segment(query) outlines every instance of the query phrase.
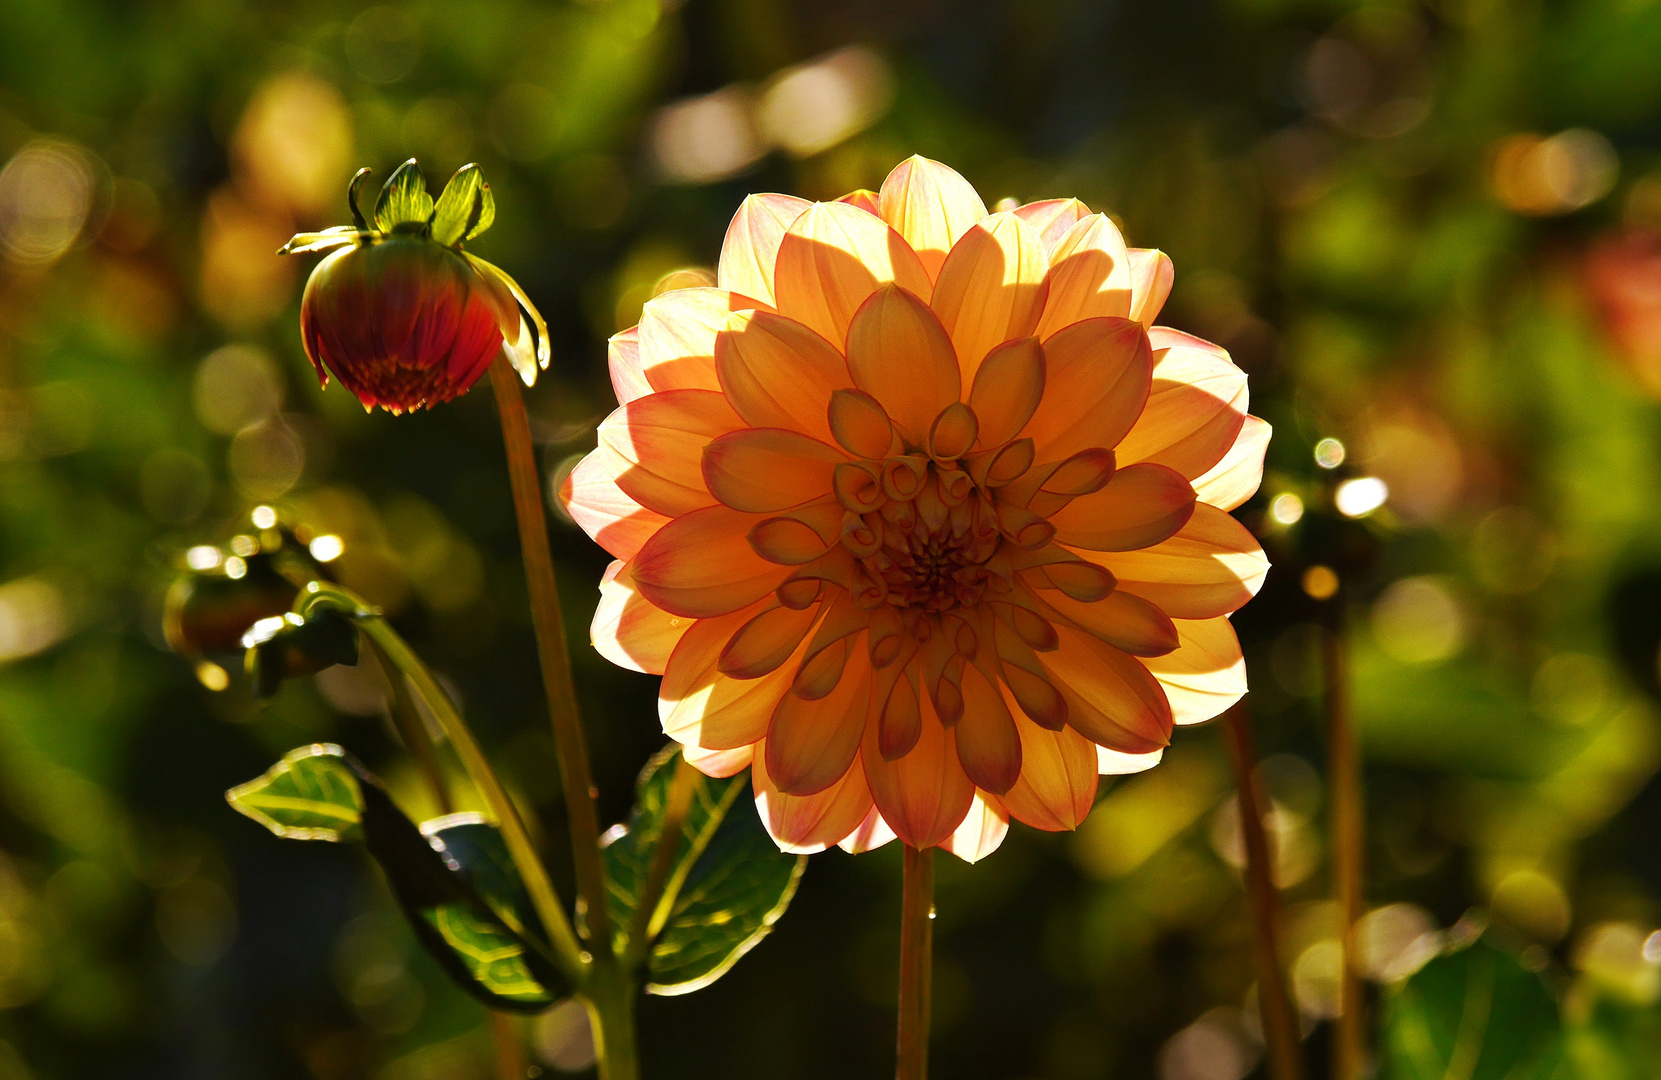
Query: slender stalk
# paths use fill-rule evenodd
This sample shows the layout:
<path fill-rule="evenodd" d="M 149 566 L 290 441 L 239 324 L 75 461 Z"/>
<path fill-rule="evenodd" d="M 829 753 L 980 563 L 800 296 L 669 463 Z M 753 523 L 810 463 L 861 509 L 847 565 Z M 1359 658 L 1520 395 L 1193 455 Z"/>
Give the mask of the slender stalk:
<path fill-rule="evenodd" d="M 690 807 L 698 773 L 684 758 L 677 755 L 658 838 L 655 845 L 647 876 L 639 896 L 628 933 L 628 967 L 633 968 L 644 960 L 649 942 L 662 928 L 669 912 L 659 911 L 674 863 L 674 856 L 680 845 L 682 827 Z"/>
<path fill-rule="evenodd" d="M 396 730 L 415 763 L 441 815 L 449 815 L 453 809 L 436 750 L 402 673 L 395 668 L 382 649 L 366 635 L 363 640 L 367 643 L 389 694 L 389 709 Z"/>
<path fill-rule="evenodd" d="M 1341 605 L 1336 599 L 1332 605 L 1332 617 L 1321 640 L 1332 832 L 1333 885 L 1342 923 L 1343 961 L 1340 988 L 1340 1009 L 1333 1047 L 1332 1067 L 1334 1080 L 1360 1080 L 1365 1060 L 1365 1005 L 1357 958 L 1356 925 L 1362 913 L 1363 845 L 1363 818 L 1358 741 L 1349 709 Z"/>
<path fill-rule="evenodd" d="M 545 690 L 558 753 L 578 890 L 597 963 L 605 967 L 614 964 L 599 843 L 599 827 L 584 735 L 579 716 L 549 542 L 542 482 L 518 376 L 504 354 L 493 363 L 490 373 L 502 429 Z"/>
<path fill-rule="evenodd" d="M 636 988 L 630 976 L 617 964 L 604 968 L 595 967 L 593 977 L 585 993 L 595 1039 L 599 1076 L 604 1080 L 636 1080 L 640 1074 L 637 1044 L 636 1017 Z"/>
<path fill-rule="evenodd" d="M 896 1080 L 926 1080 L 932 980 L 932 937 L 934 869 L 932 848 L 916 849 L 907 845 L 904 851 L 901 948 Z"/>
<path fill-rule="evenodd" d="M 1254 925 L 1253 948 L 1259 979 L 1259 1005 L 1273 1080 L 1303 1080 L 1304 1071 L 1298 1023 L 1287 988 L 1278 939 L 1278 894 L 1272 878 L 1274 852 L 1263 826 L 1263 804 L 1254 769 L 1256 762 L 1249 712 L 1243 701 L 1228 712 L 1224 724 L 1230 763 L 1235 776 L 1246 855 L 1246 878 Z"/>
<path fill-rule="evenodd" d="M 490 1016 L 493 1042 L 495 1051 L 494 1061 L 497 1080 L 526 1080 L 529 1070 L 529 1066 L 517 1023 L 511 1015 L 503 1012 L 491 1011 Z"/>
<path fill-rule="evenodd" d="M 462 764 L 496 822 L 532 902 L 549 933 L 557 961 L 566 975 L 579 985 L 585 981 L 591 964 L 578 942 L 546 869 L 536 854 L 521 817 L 448 696 L 417 655 L 378 613 L 352 592 L 327 582 L 311 582 L 296 610 L 305 618 L 318 607 L 329 607 L 353 613 L 358 626 L 395 668 L 408 678 L 415 692 L 424 700 L 455 749 Z"/>

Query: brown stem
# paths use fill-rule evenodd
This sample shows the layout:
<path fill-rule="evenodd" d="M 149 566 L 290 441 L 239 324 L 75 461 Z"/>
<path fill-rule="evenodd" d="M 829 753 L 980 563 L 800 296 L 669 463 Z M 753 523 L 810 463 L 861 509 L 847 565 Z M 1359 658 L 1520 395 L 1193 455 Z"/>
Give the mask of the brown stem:
<path fill-rule="evenodd" d="M 906 845 L 904 852 L 899 1003 L 896 1080 L 926 1080 L 932 981 L 932 937 L 934 869 L 932 847 L 919 850 Z"/>
<path fill-rule="evenodd" d="M 1341 972 L 1339 1012 L 1333 1048 L 1332 1068 L 1335 1080 L 1360 1080 L 1365 1058 L 1365 1025 L 1363 988 L 1357 962 L 1356 924 L 1362 913 L 1363 845 L 1363 818 L 1358 741 L 1349 708 L 1341 605 L 1334 599 L 1332 616 L 1320 640 L 1327 734 L 1335 898 L 1340 909 L 1343 960 Z"/>
<path fill-rule="evenodd" d="M 493 1010 L 490 1014 L 493 1041 L 495 1052 L 494 1059 L 496 1080 L 524 1080 L 530 1071 L 524 1047 L 515 1018 L 509 1014 Z"/>
<path fill-rule="evenodd" d="M 518 376 L 504 354 L 493 362 L 490 373 L 501 422 L 544 685 L 555 738 L 570 832 L 576 882 L 597 964 L 614 964 L 599 842 L 599 830 L 584 734 L 579 716 L 549 542 L 542 482 Z"/>
<path fill-rule="evenodd" d="M 1237 787 L 1246 858 L 1246 877 L 1254 925 L 1253 948 L 1259 979 L 1259 1004 L 1273 1080 L 1303 1080 L 1304 1072 L 1298 1022 L 1287 989 L 1278 938 L 1278 893 L 1272 879 L 1274 852 L 1263 826 L 1263 804 L 1255 772 L 1256 763 L 1249 710 L 1243 701 L 1225 716 L 1226 744 Z"/>

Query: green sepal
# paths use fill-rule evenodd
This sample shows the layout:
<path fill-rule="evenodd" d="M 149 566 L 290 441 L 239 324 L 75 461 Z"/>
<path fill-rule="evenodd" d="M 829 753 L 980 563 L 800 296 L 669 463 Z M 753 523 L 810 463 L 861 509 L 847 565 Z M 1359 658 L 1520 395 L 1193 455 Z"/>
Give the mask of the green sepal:
<path fill-rule="evenodd" d="M 359 168 L 350 181 L 348 191 L 348 202 L 355 229 L 359 231 L 368 231 L 369 227 L 361 208 L 360 194 L 363 186 L 374 171 L 370 167 Z"/>
<path fill-rule="evenodd" d="M 361 840 L 381 867 L 418 940 L 460 986 L 492 1008 L 538 1013 L 571 990 L 548 956 L 543 931 L 497 830 L 476 815 L 454 815 L 416 827 L 397 807 L 378 779 L 337 745 L 321 744 L 294 750 L 265 775 L 228 793 L 232 805 L 279 835 L 296 839 Z"/>
<path fill-rule="evenodd" d="M 807 858 L 781 853 L 762 827 L 748 798 L 748 774 L 718 780 L 695 772 L 691 802 L 678 834 L 663 894 L 646 925 L 651 947 L 646 952 L 647 991 L 665 996 L 690 992 L 712 983 L 765 936 L 790 903 Z M 656 755 L 646 766 L 637 785 L 636 804 L 627 823 L 616 826 L 603 838 L 608 905 L 616 952 L 624 956 L 632 949 L 629 935 L 662 833 L 663 822 L 680 753 L 673 745 Z"/>
<path fill-rule="evenodd" d="M 424 177 L 416 161 L 413 157 L 400 165 L 383 187 L 377 200 L 374 213 L 375 228 L 384 234 L 400 227 L 418 226 L 424 229 L 434 211 L 434 203 L 427 190 Z"/>
<path fill-rule="evenodd" d="M 1564 1045 L 1558 1002 L 1540 975 L 1523 964 L 1518 956 L 1483 937 L 1465 946 L 1455 948 L 1430 961 L 1389 996 L 1384 1023 L 1386 1074 L 1394 1080 L 1442 1080 L 1453 1075 L 1472 1080 L 1552 1080 L 1564 1071 Z"/>
<path fill-rule="evenodd" d="M 346 761 L 345 751 L 333 744 L 314 744 L 291 751 L 263 775 L 228 791 L 225 796 L 233 808 L 265 826 L 278 836 L 299 840 L 353 841 L 362 839 L 361 821 L 363 805 L 356 776 Z"/>
<path fill-rule="evenodd" d="M 477 164 L 468 164 L 459 169 L 448 182 L 436 203 L 431 222 L 431 237 L 439 243 L 450 247 L 480 235 L 493 224 L 495 211 L 493 195 Z"/>
<path fill-rule="evenodd" d="M 350 619 L 331 611 L 319 611 L 307 618 L 291 613 L 258 621 L 244 636 L 245 668 L 257 699 L 264 701 L 274 696 L 285 679 L 314 673 L 336 664 L 355 665 L 358 659 L 357 632 Z"/>

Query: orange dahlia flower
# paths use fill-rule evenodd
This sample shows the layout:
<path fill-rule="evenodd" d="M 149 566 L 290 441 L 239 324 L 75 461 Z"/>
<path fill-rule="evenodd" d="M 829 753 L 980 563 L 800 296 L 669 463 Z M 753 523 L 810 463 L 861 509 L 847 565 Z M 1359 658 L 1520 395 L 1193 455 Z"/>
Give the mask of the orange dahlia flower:
<path fill-rule="evenodd" d="M 1128 249 L 1113 222 L 1075 200 L 1045 201 L 990 215 L 970 184 L 946 166 L 916 156 L 896 167 L 880 189 L 818 204 L 774 193 L 748 197 L 725 235 L 717 287 L 670 291 L 647 303 L 638 326 L 613 338 L 610 371 L 621 404 L 561 491 L 570 515 L 614 555 L 591 632 L 595 646 L 617 664 L 661 675 L 660 718 L 693 763 L 713 776 L 750 767 L 763 822 L 786 850 L 867 849 L 894 838 L 976 859 L 998 846 L 1012 817 L 1047 831 L 1075 828 L 1092 806 L 1099 773 L 1133 772 L 1157 762 L 1174 726 L 1211 719 L 1245 692 L 1244 661 L 1227 616 L 1255 594 L 1269 565 L 1254 538 L 1227 513 L 1257 490 L 1269 425 L 1247 414 L 1246 378 L 1219 346 L 1152 324 L 1172 285 L 1172 262 L 1159 251 Z"/>

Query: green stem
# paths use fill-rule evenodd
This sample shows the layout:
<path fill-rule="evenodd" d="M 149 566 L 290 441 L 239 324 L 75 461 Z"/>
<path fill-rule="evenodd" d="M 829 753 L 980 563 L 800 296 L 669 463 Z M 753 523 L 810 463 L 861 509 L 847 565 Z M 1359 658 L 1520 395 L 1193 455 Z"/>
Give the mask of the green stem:
<path fill-rule="evenodd" d="M 408 677 L 416 693 L 424 700 L 455 749 L 463 765 L 497 823 L 512 860 L 546 929 L 564 974 L 580 987 L 585 983 L 591 962 L 578 942 L 546 870 L 536 853 L 521 817 L 448 696 L 417 655 L 376 610 L 350 591 L 326 582 L 312 582 L 305 589 L 296 610 L 303 618 L 319 607 L 329 607 L 351 615 L 367 638 L 386 656 L 393 668 Z"/>
<path fill-rule="evenodd" d="M 934 868 L 932 847 L 919 850 L 907 845 L 904 850 L 901 947 L 896 1080 L 926 1080 L 932 985 L 932 937 Z"/>
<path fill-rule="evenodd" d="M 365 635 L 363 639 L 369 648 L 389 694 L 389 708 L 395 728 L 417 766 L 441 815 L 449 815 L 453 810 L 437 753 L 422 717 L 414 702 L 403 674 L 394 667 L 385 653 L 373 639 Z"/>
<path fill-rule="evenodd" d="M 1361 916 L 1363 899 L 1363 817 L 1358 738 L 1349 709 L 1343 633 L 1342 593 L 1330 603 L 1329 622 L 1321 641 L 1328 754 L 1335 897 L 1340 911 L 1343 959 L 1340 983 L 1340 1009 L 1333 1046 L 1333 1080 L 1360 1080 L 1366 1056 L 1363 986 L 1357 964 L 1356 925 Z"/>
<path fill-rule="evenodd" d="M 504 354 L 493 363 L 490 373 L 502 429 L 543 680 L 556 743 L 571 840 L 576 883 L 597 966 L 615 966 L 599 843 L 600 834 L 584 734 L 579 716 L 549 542 L 542 482 L 518 376 Z"/>
<path fill-rule="evenodd" d="M 586 992 L 595 1044 L 599 1080 L 638 1080 L 640 1074 L 636 1020 L 636 989 L 630 977 L 617 964 L 604 969 L 597 968 Z"/>
<path fill-rule="evenodd" d="M 691 805 L 697 777 L 696 770 L 677 754 L 674 769 L 659 833 L 653 851 L 652 861 L 630 924 L 625 966 L 632 971 L 645 959 L 650 942 L 661 930 L 667 916 L 666 892 L 675 862 L 674 857 L 680 845 L 681 829 Z M 685 862 L 689 867 L 698 855 L 693 852 Z"/>

